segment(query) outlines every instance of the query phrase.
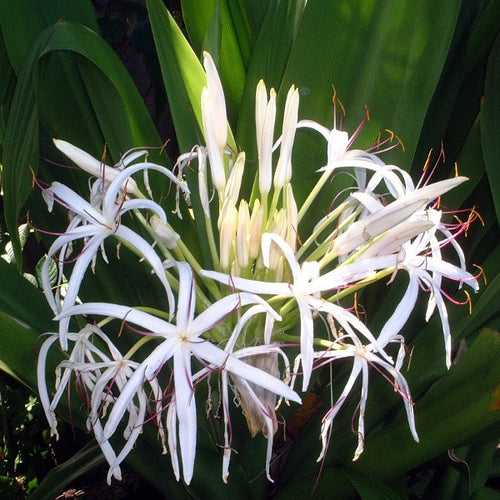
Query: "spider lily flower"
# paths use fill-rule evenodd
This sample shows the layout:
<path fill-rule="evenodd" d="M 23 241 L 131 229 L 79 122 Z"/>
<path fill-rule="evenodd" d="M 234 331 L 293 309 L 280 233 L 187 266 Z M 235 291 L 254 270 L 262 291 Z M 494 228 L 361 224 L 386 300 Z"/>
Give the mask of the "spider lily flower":
<path fill-rule="evenodd" d="M 344 131 L 337 129 L 335 125 L 331 130 L 311 120 L 300 120 L 296 128 L 304 128 L 313 130 L 321 134 L 327 142 L 327 164 L 317 170 L 326 174 L 324 180 L 332 173 L 339 168 L 354 168 L 355 177 L 360 190 L 366 192 L 374 192 L 379 184 L 383 180 L 390 194 L 396 199 L 402 196 L 407 192 L 414 190 L 414 184 L 410 175 L 402 169 L 394 165 L 387 165 L 375 154 L 356 149 L 349 149 L 357 136 L 357 131 L 351 137 Z M 372 176 L 367 181 L 367 172 L 372 172 Z"/>
<path fill-rule="evenodd" d="M 101 211 L 93 206 L 65 185 L 55 182 L 49 188 L 57 201 L 81 218 L 82 224 L 56 239 L 50 248 L 42 269 L 42 282 L 45 296 L 54 312 L 59 313 L 60 305 L 56 303 L 50 284 L 49 269 L 50 259 L 66 245 L 78 239 L 84 239 L 86 243 L 82 252 L 76 260 L 68 285 L 63 308 L 70 307 L 75 303 L 85 272 L 107 237 L 114 236 L 120 241 L 130 246 L 149 263 L 166 290 L 170 310 L 174 311 L 175 303 L 171 288 L 166 278 L 161 260 L 149 243 L 136 233 L 121 223 L 121 216 L 131 210 L 145 209 L 150 210 L 158 216 L 162 222 L 166 223 L 166 215 L 162 208 L 151 200 L 138 199 L 122 201 L 119 196 L 131 175 L 145 168 L 150 168 L 164 174 L 174 182 L 178 182 L 172 173 L 163 167 L 146 164 L 138 164 L 125 169 L 111 182 L 104 197 Z M 67 347 L 66 333 L 69 325 L 69 319 L 65 318 L 60 323 L 61 345 L 65 351 Z"/>
<path fill-rule="evenodd" d="M 334 240 L 333 249 L 334 253 L 340 256 L 346 254 L 389 229 L 406 220 L 413 214 L 424 207 L 432 201 L 467 180 L 464 176 L 450 179 L 431 184 L 404 195 L 381 209 L 350 225 L 347 230 Z"/>
<path fill-rule="evenodd" d="M 337 338 L 332 344 L 332 348 L 328 350 L 314 353 L 314 357 L 321 366 L 343 359 L 353 358 L 353 364 L 351 372 L 344 388 L 335 403 L 325 415 L 322 420 L 321 432 L 322 450 L 317 460 L 321 461 L 324 457 L 328 448 L 333 421 L 347 399 L 356 381 L 361 374 L 362 381 L 361 396 L 359 405 L 358 426 L 357 432 L 358 438 L 358 443 L 354 454 L 353 461 L 357 460 L 364 450 L 364 437 L 365 433 L 364 418 L 368 394 L 369 372 L 369 366 L 375 367 L 379 371 L 386 374 L 392 381 L 395 391 L 401 395 L 405 407 L 409 428 L 415 441 L 419 443 L 419 438 L 416 430 L 413 403 L 408 385 L 400 370 L 403 359 L 404 352 L 401 345 L 397 362 L 393 364 L 380 357 L 376 352 L 378 348 L 375 344 L 371 343 L 364 345 L 355 334 L 350 333 Z M 295 361 L 294 373 L 296 373 L 300 362 L 300 358 Z M 292 378 L 292 387 L 295 378 Z"/>
<path fill-rule="evenodd" d="M 401 300 L 393 314 L 384 325 L 377 340 L 378 345 L 382 348 L 398 334 L 406 323 L 416 304 L 420 287 L 429 291 L 438 310 L 441 321 L 445 348 L 447 369 L 451 367 L 451 345 L 452 341 L 447 311 L 441 287 L 441 282 L 443 277 L 468 285 L 476 291 L 480 288 L 476 278 L 462 268 L 445 261 L 441 257 L 440 253 L 434 252 L 430 257 L 426 255 L 429 244 L 430 234 L 427 232 L 422 234 L 413 241 L 404 244 L 401 253 L 403 258 L 398 258 L 397 269 L 405 269 L 409 276 L 409 284 Z M 430 319 L 433 309 L 427 308 L 426 320 Z"/>
<path fill-rule="evenodd" d="M 76 342 L 67 361 L 59 364 L 56 370 L 56 378 L 55 393 L 51 401 L 47 384 L 46 369 L 47 357 L 49 350 L 58 339 L 58 334 L 50 334 L 40 348 L 37 364 L 37 381 L 40 401 L 51 430 L 51 436 L 59 437 L 57 430 L 57 422 L 55 410 L 59 403 L 61 398 L 69 384 L 73 371 L 72 363 L 80 364 L 89 359 L 93 361 L 93 354 L 101 354 L 100 350 L 89 341 L 90 336 L 95 335 L 102 337 L 109 343 L 109 339 L 96 326 L 86 325 L 78 334 L 68 334 L 69 340 Z M 109 469 L 108 480 L 109 485 L 112 476 L 121 481 L 121 472 L 117 456 L 108 441 L 100 444 L 103 454 L 110 465 L 115 464 Z M 94 373 L 87 372 L 79 374 L 79 379 L 85 390 L 92 391 L 95 385 L 96 377 Z M 96 434 L 102 431 L 101 423 L 97 420 L 87 421 Z M 94 366 L 94 371 L 98 372 L 100 368 L 98 364 Z"/>
<path fill-rule="evenodd" d="M 314 354 L 313 343 L 314 339 L 313 312 L 325 308 L 324 302 L 316 297 L 317 293 L 333 288 L 328 280 L 321 280 L 321 286 L 316 286 L 319 279 L 319 264 L 315 262 L 306 262 L 300 265 L 297 260 L 293 251 L 283 238 L 275 234 L 265 233 L 262 238 L 262 254 L 264 265 L 270 268 L 271 243 L 277 244 L 289 266 L 293 278 L 292 282 L 265 282 L 236 277 L 212 271 L 203 271 L 202 275 L 239 290 L 258 294 L 279 296 L 283 298 L 294 298 L 299 309 L 300 317 L 300 338 L 301 360 L 303 372 L 303 392 L 307 389 L 311 376 Z M 335 318 L 348 328 L 352 325 L 371 342 L 375 342 L 375 338 L 362 322 L 339 306 L 328 304 L 329 309 Z"/>
<path fill-rule="evenodd" d="M 266 474 L 271 483 L 270 467 L 273 445 L 273 439 L 277 426 L 275 411 L 276 403 L 276 394 L 272 392 L 229 372 L 224 366 L 220 371 L 222 404 L 224 423 L 224 446 L 222 476 L 224 482 L 227 483 L 229 475 L 229 468 L 232 448 L 231 443 L 229 397 L 229 375 L 234 382 L 231 386 L 235 392 L 244 413 L 252 438 L 261 430 L 267 440 L 266 463 Z M 225 346 L 225 352 L 238 359 L 245 360 L 252 365 L 262 369 L 272 377 L 279 381 L 279 372 L 277 364 L 277 357 L 280 356 L 284 363 L 285 371 L 284 383 L 288 383 L 290 379 L 290 368 L 288 358 L 279 346 L 267 343 L 263 345 L 234 350 L 240 335 L 246 325 L 256 314 L 269 312 L 265 306 L 258 304 L 249 308 L 241 317 Z M 213 366 L 208 366 L 199 371 L 193 378 L 197 380 L 210 374 L 213 370 Z M 266 315 L 266 319 L 271 316 Z"/>
<path fill-rule="evenodd" d="M 292 167 L 291 162 L 293 146 L 294 142 L 298 119 L 299 97 L 299 91 L 293 84 L 287 95 L 283 120 L 282 133 L 280 140 L 280 153 L 274 176 L 274 187 L 278 190 L 282 188 L 286 183 L 290 181 L 292 174 Z"/>
<path fill-rule="evenodd" d="M 273 141 L 276 112 L 276 92 L 271 88 L 268 101 L 267 90 L 264 81 L 260 80 L 257 86 L 255 108 L 256 134 L 258 156 L 259 172 L 259 190 L 262 196 L 267 196 L 271 188 L 272 180 L 272 163 Z"/>
<path fill-rule="evenodd" d="M 169 359 L 173 358 L 176 409 L 184 480 L 188 485 L 191 480 L 194 466 L 196 446 L 196 410 L 190 358 L 193 356 L 216 368 L 224 368 L 229 372 L 290 400 L 300 402 L 298 395 L 285 384 L 264 372 L 242 362 L 203 338 L 202 335 L 210 330 L 222 319 L 239 307 L 252 304 L 261 304 L 276 320 L 281 318 L 258 296 L 246 293 L 238 293 L 227 296 L 215 303 L 198 316 L 194 318 L 195 304 L 194 281 L 191 269 L 186 263 L 176 263 L 179 273 L 179 293 L 175 325 L 144 312 L 125 306 L 101 303 L 90 303 L 71 307 L 60 314 L 59 319 L 68 315 L 94 314 L 118 318 L 146 329 L 148 333 L 162 341 L 143 362 L 139 365 L 114 404 L 103 431 L 103 440 L 109 439 L 115 432 L 132 398 L 141 388 L 146 380 L 152 379 Z"/>
<path fill-rule="evenodd" d="M 227 143 L 228 127 L 225 100 L 221 82 L 214 61 L 208 52 L 204 52 L 204 65 L 207 76 L 207 86 L 203 89 L 201 97 L 201 105 L 202 119 L 213 184 L 219 193 L 223 192 L 226 181 L 224 166 L 224 151 Z"/>

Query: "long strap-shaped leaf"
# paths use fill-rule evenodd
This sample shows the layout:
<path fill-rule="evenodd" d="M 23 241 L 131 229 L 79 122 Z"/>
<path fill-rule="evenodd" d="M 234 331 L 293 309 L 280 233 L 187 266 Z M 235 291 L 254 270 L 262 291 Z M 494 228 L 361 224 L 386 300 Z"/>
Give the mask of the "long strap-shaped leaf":
<path fill-rule="evenodd" d="M 4 144 L 4 184 L 5 218 L 13 242 L 17 264 L 21 266 L 21 251 L 17 233 L 17 219 L 31 189 L 32 171 L 36 173 L 38 160 L 38 114 L 37 87 L 39 66 L 44 57 L 56 51 L 69 51 L 82 56 L 101 70 L 121 99 L 123 112 L 117 119 L 122 120 L 121 129 L 127 131 L 126 138 L 127 144 L 115 149 L 122 149 L 137 145 L 158 145 L 160 141 L 157 132 L 140 96 L 129 75 L 111 48 L 93 31 L 81 25 L 64 22 L 60 22 L 44 31 L 38 39 L 29 58 L 21 72 L 9 116 Z"/>

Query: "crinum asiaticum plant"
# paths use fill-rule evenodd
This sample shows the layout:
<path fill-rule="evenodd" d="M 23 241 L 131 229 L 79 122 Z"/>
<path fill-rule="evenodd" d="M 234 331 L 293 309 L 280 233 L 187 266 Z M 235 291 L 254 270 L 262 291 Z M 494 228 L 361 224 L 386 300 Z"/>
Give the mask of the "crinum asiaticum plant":
<path fill-rule="evenodd" d="M 439 209 L 439 197 L 466 180 L 463 176 L 432 183 L 427 174 L 416 184 L 404 170 L 381 160 L 385 145 L 379 143 L 368 151 L 352 148 L 360 129 L 352 134 L 299 117 L 299 89 L 290 87 L 281 124 L 276 123 L 276 94 L 261 81 L 256 88 L 255 121 L 259 168 L 249 200 L 240 195 L 243 175 L 256 176 L 245 164 L 245 153 L 228 147 L 228 126 L 223 88 L 211 56 L 203 55 L 208 84 L 200 96 L 205 143 L 178 157 L 175 173 L 148 160 L 148 150 L 130 149 L 115 166 L 109 166 L 63 140 L 54 140 L 56 147 L 77 165 L 92 175 L 90 194 L 84 197 L 57 181 L 42 191 L 50 210 L 55 202 L 68 210 L 70 223 L 49 249 L 42 271 L 44 291 L 59 326 L 43 343 L 38 360 L 38 381 L 41 400 L 53 434 L 57 435 L 56 408 L 72 376 L 77 378 L 87 397 L 88 429 L 93 432 L 109 465 L 108 480 L 121 477 L 120 465 L 133 447 L 147 421 L 154 421 L 165 452 L 169 452 L 175 476 L 189 483 L 194 473 L 197 435 L 196 386 L 218 376 L 223 418 L 222 479 L 228 481 L 231 452 L 231 401 L 237 400 L 253 436 L 261 432 L 268 440 L 265 467 L 269 480 L 278 405 L 302 402 L 294 386 L 299 378 L 301 391 L 307 391 L 314 370 L 346 358 L 352 369 L 340 395 L 323 417 L 318 452 L 320 461 L 327 451 L 333 420 L 351 393 L 357 379 L 361 380 L 355 461 L 364 449 L 364 416 L 372 367 L 386 378 L 401 397 L 412 437 L 419 441 L 410 390 L 402 372 L 405 353 L 404 327 L 420 295 L 427 296 L 427 321 L 436 311 L 441 320 L 444 343 L 443 357 L 448 369 L 452 362 L 452 346 L 445 299 L 455 300 L 441 288 L 444 278 L 478 290 L 478 280 L 465 269 L 465 257 L 456 239 L 472 222 L 447 221 L 447 213 Z M 136 253 L 165 289 L 165 310 L 97 302 L 81 303 L 78 290 L 97 258 L 107 260 L 103 242 L 110 239 Z M 148 174 L 152 170 L 164 175 L 176 190 L 178 217 L 181 202 L 189 204 L 189 188 L 182 175 L 186 166 L 197 167 L 199 192 L 212 268 L 204 270 L 169 223 L 167 214 L 152 198 Z M 346 300 L 363 288 L 384 279 L 389 285 L 398 271 L 408 274 L 408 286 L 395 310 L 379 332 L 371 332 Z M 319 134 L 326 140 L 327 164 L 313 166 L 322 174 L 301 207 L 294 198 L 292 155 L 295 136 L 306 129 Z M 338 170 L 349 171 L 356 183 L 349 192 L 341 193 L 306 235 L 301 221 L 315 216 L 310 208 L 323 186 Z M 59 343 L 65 359 L 57 366 L 55 388 L 47 388 L 46 362 L 49 349 Z M 125 326 L 137 342 L 122 354 L 113 341 Z M 456 255 L 456 264 L 444 260 L 441 250 L 450 244 Z M 144 176 L 143 191 L 133 177 L 141 171 Z M 119 432 L 124 438 L 122 449 L 115 449 L 120 439 L 109 440 Z M 131 227 L 130 220 L 143 225 L 142 235 Z M 86 326 L 74 328 L 75 316 Z M 73 248 L 80 239 L 83 243 L 79 251 Z M 67 262 L 75 262 L 68 272 Z"/>

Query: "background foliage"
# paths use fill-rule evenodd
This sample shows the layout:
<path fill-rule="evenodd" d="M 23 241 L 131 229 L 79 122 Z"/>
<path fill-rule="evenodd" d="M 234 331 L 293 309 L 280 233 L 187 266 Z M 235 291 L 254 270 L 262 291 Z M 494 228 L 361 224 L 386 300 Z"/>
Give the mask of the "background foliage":
<path fill-rule="evenodd" d="M 397 1 L 354 0 L 183 0 L 179 2 L 90 0 L 21 0 L 0 2 L 0 148 L 3 258 L 0 262 L 0 366 L 5 373 L 0 380 L 0 417 L 1 423 L 0 490 L 11 498 L 31 493 L 33 498 L 54 498 L 67 488 L 85 488 L 89 498 L 121 498 L 146 492 L 171 498 L 307 498 L 313 491 L 317 498 L 407 499 L 500 499 L 500 458 L 497 447 L 500 425 L 500 348 L 499 325 L 500 253 L 499 240 L 500 188 L 500 3 L 496 0 Z M 87 176 L 65 165 L 51 144 L 51 137 L 60 137 L 114 162 L 131 146 L 168 144 L 159 159 L 165 163 L 200 140 L 199 98 L 205 79 L 199 59 L 202 49 L 210 50 L 219 66 L 229 105 L 229 118 L 235 141 L 247 154 L 247 165 L 255 165 L 256 153 L 253 122 L 255 85 L 261 77 L 277 90 L 280 107 L 292 82 L 301 90 L 301 114 L 328 125 L 333 121 L 332 84 L 346 109 L 345 128 L 352 132 L 369 107 L 371 119 L 359 143 L 369 145 L 383 128 L 395 131 L 405 146 L 387 156 L 418 177 L 431 150 L 435 160 L 442 149 L 445 154 L 435 172 L 436 179 L 453 175 L 455 168 L 472 180 L 444 198 L 444 206 L 477 208 L 485 224 L 473 227 L 463 242 L 469 261 L 483 267 L 489 283 L 474 297 L 471 315 L 465 308 L 450 308 L 458 361 L 448 373 L 444 367 L 439 323 L 413 320 L 408 329 L 413 358 L 406 374 L 416 401 L 416 414 L 421 444 L 411 442 L 396 396 L 379 380 L 371 390 L 367 415 L 367 451 L 355 465 L 350 461 L 355 437 L 351 431 L 352 404 L 339 415 L 330 452 L 322 468 L 313 461 L 319 450 L 318 430 L 322 407 L 329 402 L 329 382 L 318 377 L 303 409 L 287 416 L 288 428 L 279 430 L 273 469 L 274 485 L 266 481 L 259 461 L 265 447 L 262 439 L 251 440 L 240 421 L 230 486 L 220 483 L 220 452 L 212 439 L 218 423 L 203 419 L 195 479 L 189 489 L 176 483 L 152 433 L 133 451 L 124 484 L 108 489 L 102 486 L 101 455 L 81 430 L 78 400 L 72 401 L 61 443 L 49 443 L 35 391 L 34 359 L 42 333 L 51 329 L 51 316 L 37 284 L 37 264 L 50 241 L 35 228 L 63 227 L 63 221 L 48 217 L 32 181 L 33 172 L 47 183 L 56 178 L 83 189 Z M 129 257 L 130 274 L 110 288 L 105 277 L 120 278 L 113 265 L 101 267 L 85 290 L 85 297 L 121 303 L 157 302 L 158 290 L 140 286 L 140 267 Z M 294 175 L 303 190 L 295 194 L 302 199 L 317 175 L 309 165 L 322 165 L 324 153 L 316 136 L 301 134 L 294 149 Z M 386 293 L 384 285 L 362 297 L 370 326 L 376 330 L 401 295 L 403 282 Z M 178 228 L 201 260 L 204 255 L 203 232 L 186 223 Z M 338 175 L 316 207 L 328 206 L 333 195 L 349 181 Z M 339 387 L 345 374 L 338 368 L 334 375 Z M 156 181 L 154 188 L 160 196 L 166 189 Z M 161 197 L 167 209 L 171 198 Z"/>

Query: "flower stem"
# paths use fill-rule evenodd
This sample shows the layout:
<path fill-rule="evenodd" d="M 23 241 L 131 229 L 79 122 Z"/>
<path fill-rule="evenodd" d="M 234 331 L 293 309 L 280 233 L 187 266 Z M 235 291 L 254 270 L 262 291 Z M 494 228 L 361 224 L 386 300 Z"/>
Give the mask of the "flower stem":
<path fill-rule="evenodd" d="M 313 202 L 328 179 L 331 173 L 331 170 L 326 170 L 319 179 L 316 184 L 311 191 L 302 205 L 298 214 L 298 221 L 299 223 L 307 212 Z"/>

